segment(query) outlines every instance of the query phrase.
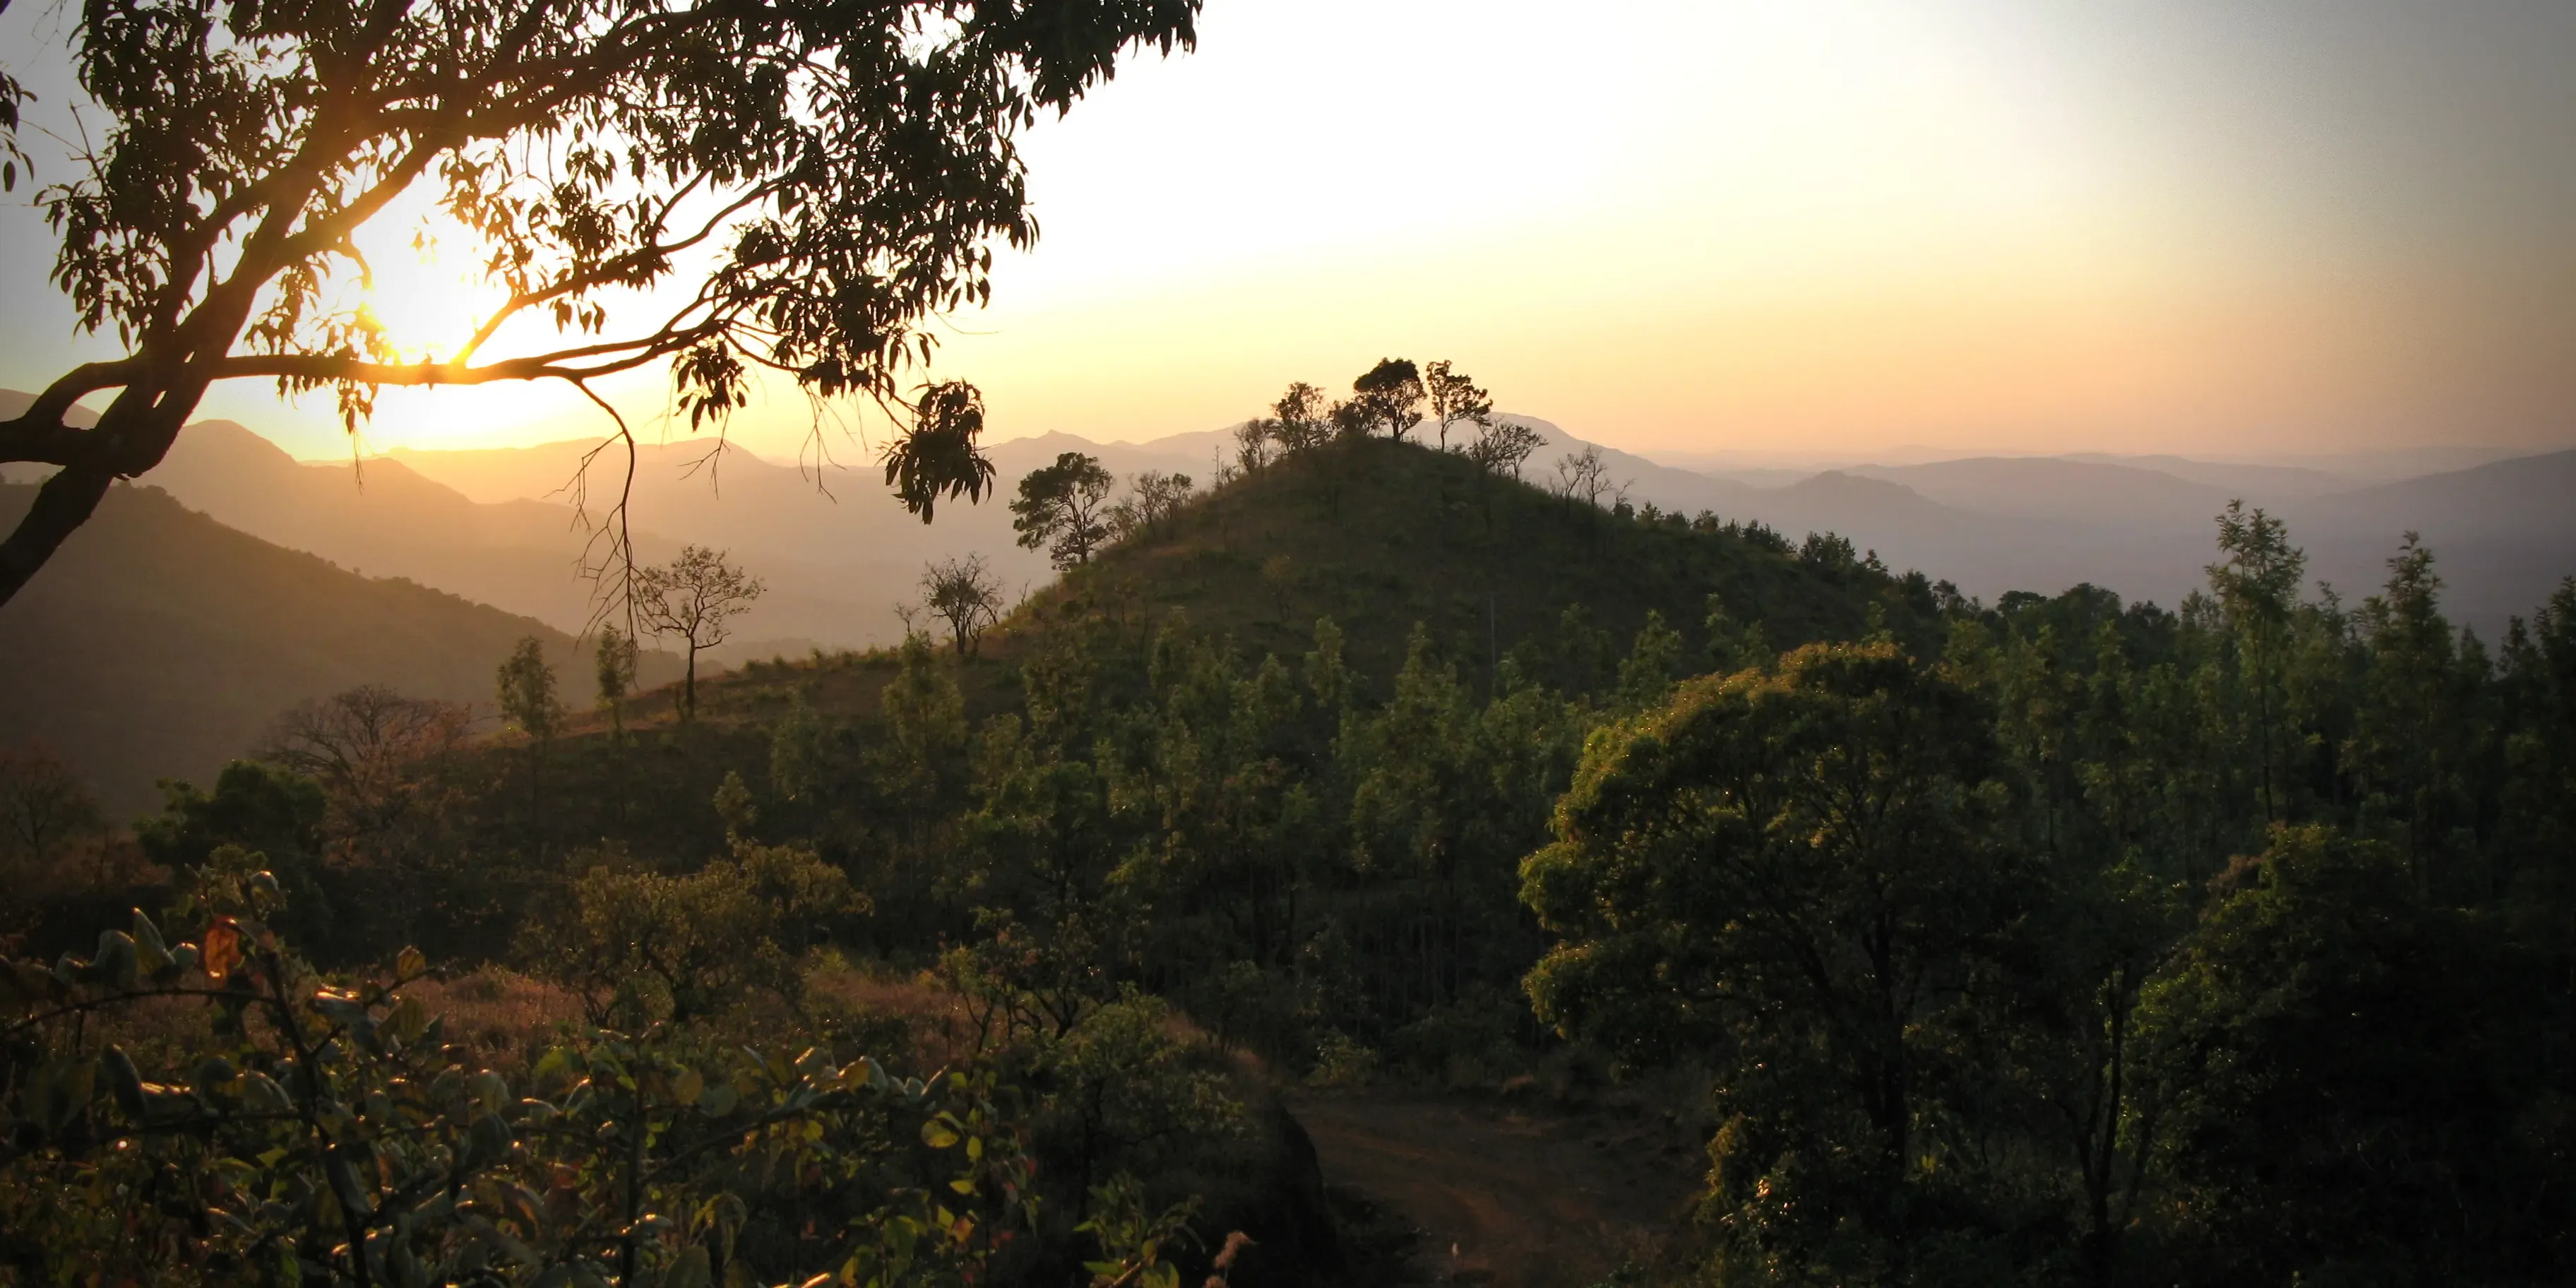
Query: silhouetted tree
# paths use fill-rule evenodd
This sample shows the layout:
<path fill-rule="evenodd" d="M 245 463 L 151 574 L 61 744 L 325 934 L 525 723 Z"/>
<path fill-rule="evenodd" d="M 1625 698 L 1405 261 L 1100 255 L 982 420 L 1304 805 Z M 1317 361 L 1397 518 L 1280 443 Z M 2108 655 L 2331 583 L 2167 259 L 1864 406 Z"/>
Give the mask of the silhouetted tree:
<path fill-rule="evenodd" d="M 920 582 L 924 607 L 948 626 L 956 653 L 961 657 L 974 657 L 982 633 L 998 620 L 1004 606 L 1002 586 L 979 553 L 932 563 L 926 567 Z"/>
<path fill-rule="evenodd" d="M 1279 422 L 1273 419 L 1253 418 L 1236 427 L 1233 434 L 1236 470 L 1246 475 L 1260 471 L 1281 450 L 1283 441 Z"/>
<path fill-rule="evenodd" d="M 599 705 L 611 715 L 613 733 L 623 734 L 623 704 L 636 685 L 640 658 L 639 645 L 635 638 L 612 624 L 602 627 L 594 652 L 594 671 Z"/>
<path fill-rule="evenodd" d="M 1493 404 L 1489 392 L 1475 385 L 1464 373 L 1454 373 L 1449 360 L 1431 362 L 1422 371 L 1421 382 L 1438 435 L 1438 447 L 1444 451 L 1449 450 L 1448 435 L 1453 426 L 1464 424 L 1488 426 L 1492 420 Z"/>
<path fill-rule="evenodd" d="M 1304 382 L 1293 382 L 1272 409 L 1275 438 L 1283 454 L 1296 455 L 1321 446 L 1330 439 L 1333 429 L 1331 411 L 1323 390 Z"/>
<path fill-rule="evenodd" d="M 731 622 L 765 591 L 765 583 L 728 561 L 725 552 L 687 544 L 669 565 L 640 570 L 637 580 L 636 607 L 639 620 L 658 634 L 680 636 L 686 647 L 682 711 L 683 719 L 694 719 L 696 662 L 700 652 L 730 639 Z"/>
<path fill-rule="evenodd" d="M 1356 441 L 1368 436 L 1375 424 L 1369 406 L 1361 400 L 1335 400 L 1327 410 L 1327 420 L 1331 428 L 1331 438 L 1336 441 Z"/>
<path fill-rule="evenodd" d="M 1424 384 L 1416 364 L 1407 359 L 1384 359 L 1354 381 L 1350 417 L 1367 432 L 1383 431 L 1391 438 L 1401 442 L 1422 417 L 1421 408 L 1425 395 Z"/>
<path fill-rule="evenodd" d="M 1608 480 L 1606 462 L 1597 446 L 1587 444 L 1580 453 L 1569 453 L 1560 459 L 1556 468 L 1557 478 L 1551 490 L 1568 501 L 1580 500 L 1587 508 L 1598 508 L 1601 498 L 1613 490 Z"/>
<path fill-rule="evenodd" d="M 925 385 L 919 392 L 913 431 L 890 442 L 882 454 L 886 482 L 905 505 L 929 524 L 938 498 L 963 495 L 977 504 L 991 485 L 996 467 L 978 451 L 978 440 L 983 429 L 984 409 L 979 390 L 963 381 Z"/>
<path fill-rule="evenodd" d="M 1044 109 L 1066 110 L 1131 47 L 1192 44 L 1197 0 L 968 6 L 925 0 L 825 9 L 760 0 L 715 7 L 647 0 L 573 0 L 550 6 L 92 7 L 66 23 L 78 76 L 105 129 L 76 155 L 82 172 L 40 196 L 62 243 L 55 272 L 84 331 L 114 333 L 124 353 L 73 368 L 0 429 L 0 459 L 59 466 L 0 551 L 0 603 L 13 596 L 117 480 L 155 467 L 216 381 L 276 381 L 289 392 L 331 389 L 351 431 L 370 415 L 378 388 L 558 379 L 587 391 L 592 380 L 667 363 L 690 426 L 722 421 L 749 396 L 754 371 L 778 371 L 818 398 L 857 394 L 899 405 L 898 376 L 933 347 L 921 317 L 987 299 L 993 240 L 1026 247 L 1037 237 L 1013 136 Z M 493 308 L 429 357 L 396 351 L 356 290 L 359 232 L 388 209 L 439 208 L 458 222 L 466 259 L 488 266 Z M 898 446 L 892 474 L 915 509 L 980 477 L 933 397 L 928 440 Z M 609 298 L 635 290 L 677 303 L 638 326 L 613 326 Z M 0 132 L 14 158 L 19 86 L 0 86 Z M 81 397 L 113 391 L 94 429 L 64 419 Z"/>
<path fill-rule="evenodd" d="M 470 711 L 461 705 L 406 697 L 383 685 L 365 685 L 300 705 L 284 714 L 261 743 L 260 756 L 323 785 L 341 822 L 365 831 L 382 829 L 408 810 L 424 766 L 445 760 L 466 744 L 474 722 Z"/>
<path fill-rule="evenodd" d="M 504 720 L 515 726 L 534 743 L 550 740 L 560 729 L 565 712 L 557 692 L 557 677 L 544 655 L 543 641 L 533 636 L 522 638 L 496 672 L 496 699 Z"/>
<path fill-rule="evenodd" d="M 1115 478 L 1093 457 L 1083 453 L 1061 453 L 1056 462 L 1033 471 L 1020 482 L 1018 496 L 1011 504 L 1018 544 L 1026 549 L 1046 549 L 1058 569 L 1087 563 L 1090 554 L 1109 537 L 1104 511 Z"/>
<path fill-rule="evenodd" d="M 1481 424 L 1477 438 L 1465 448 L 1470 460 L 1493 474 L 1519 480 L 1525 462 L 1545 441 L 1538 431 L 1521 422 L 1490 420 Z"/>
<path fill-rule="evenodd" d="M 557 677 L 545 658 L 541 639 L 525 636 L 496 671 L 496 691 L 498 707 L 504 720 L 519 729 L 527 740 L 530 803 L 532 812 L 538 808 L 543 750 L 559 730 L 566 714 L 557 692 Z"/>
<path fill-rule="evenodd" d="M 1176 516 L 1194 494 L 1193 480 L 1186 474 L 1145 471 L 1132 479 L 1134 513 L 1137 526 L 1150 532 Z"/>
<path fill-rule="evenodd" d="M 64 843 L 83 834 L 104 830 L 106 815 L 95 796 L 68 763 L 41 744 L 31 743 L 23 746 L 0 748 L 0 844 L 7 856 L 37 863 L 53 858 Z"/>

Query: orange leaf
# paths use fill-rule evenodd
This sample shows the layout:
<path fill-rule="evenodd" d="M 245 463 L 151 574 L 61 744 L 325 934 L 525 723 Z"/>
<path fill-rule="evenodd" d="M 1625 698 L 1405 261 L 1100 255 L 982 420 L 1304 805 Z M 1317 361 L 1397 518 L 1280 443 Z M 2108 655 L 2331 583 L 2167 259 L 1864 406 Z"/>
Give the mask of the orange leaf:
<path fill-rule="evenodd" d="M 222 982 L 243 959 L 241 937 L 230 918 L 218 919 L 205 935 L 201 955 L 202 964 L 208 976 L 214 980 Z"/>

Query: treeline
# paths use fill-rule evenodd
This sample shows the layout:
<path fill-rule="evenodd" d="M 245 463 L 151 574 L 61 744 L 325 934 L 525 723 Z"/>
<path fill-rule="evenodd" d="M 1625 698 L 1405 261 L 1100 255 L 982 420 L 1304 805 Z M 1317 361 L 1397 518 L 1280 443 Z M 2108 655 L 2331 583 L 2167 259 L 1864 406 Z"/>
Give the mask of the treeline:
<path fill-rule="evenodd" d="M 1692 680 L 1674 702 L 1592 741 L 1546 847 L 1524 867 L 1525 895 L 1557 939 L 1528 982 L 1540 1013 L 1637 1061 L 1705 1069 L 1720 1121 L 1703 1208 L 1718 1282 L 2552 1283 L 2568 1262 L 2576 1023 L 2576 582 L 2492 648 L 2442 619 L 2432 555 L 2408 537 L 2382 590 L 2351 607 L 2303 580 L 2303 558 L 2268 516 L 2230 508 L 2207 590 L 2170 613 L 2091 589 L 1949 606 L 1944 654 L 1920 659 L 1889 643 L 1807 648 L 1762 669 Z"/>

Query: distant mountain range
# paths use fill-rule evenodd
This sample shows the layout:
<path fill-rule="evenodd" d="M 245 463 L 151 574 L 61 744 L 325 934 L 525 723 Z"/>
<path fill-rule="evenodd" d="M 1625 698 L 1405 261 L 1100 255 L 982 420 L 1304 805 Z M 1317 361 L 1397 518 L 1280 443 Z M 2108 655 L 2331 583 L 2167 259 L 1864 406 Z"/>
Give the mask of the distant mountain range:
<path fill-rule="evenodd" d="M 1860 466 L 1755 482 L 1676 468 L 1637 455 L 1604 449 L 1611 473 L 1634 500 L 1694 513 L 1707 508 L 1728 519 L 1757 519 L 1795 539 L 1813 531 L 1835 531 L 1898 569 L 1917 569 L 1989 601 L 2010 589 L 2053 593 L 2085 581 L 2170 607 L 2206 581 L 2204 568 L 2214 559 L 2215 517 L 2232 498 L 2280 515 L 2309 557 L 2309 572 L 2354 602 L 2379 587 L 2405 531 L 2418 531 L 2435 551 L 2450 613 L 2493 638 L 2510 615 L 2529 614 L 2576 565 L 2576 451 L 2550 452 L 2372 485 L 2314 468 L 2153 457 L 1982 457 L 1892 466 Z M 1550 440 L 1528 471 L 1536 477 L 1583 443 L 1546 422 L 1526 421 Z"/>
<path fill-rule="evenodd" d="M 183 777 L 205 784 L 226 760 L 248 753 L 287 707 L 362 684 L 384 682 L 404 694 L 491 706 L 496 667 L 523 636 L 543 639 L 573 704 L 586 705 L 590 670 L 577 642 L 563 630 L 409 580 L 365 576 L 227 527 L 147 485 L 112 488 L 95 514 L 0 615 L 0 744 L 38 740 L 67 757 L 89 777 L 118 817 L 157 805 L 156 778 Z M 15 524 L 34 497 L 32 486 L 0 483 L 0 524 Z M 676 675 L 676 663 L 658 653 L 647 660 L 645 679 L 658 684 Z"/>
<path fill-rule="evenodd" d="M 1706 473 L 1603 447 L 1610 478 L 1634 502 L 1766 523 L 1794 540 L 1811 531 L 1835 531 L 1899 569 L 1915 568 L 1987 600 L 2015 588 L 2051 593 L 2084 580 L 2170 605 L 2204 581 L 2218 510 L 2237 497 L 2288 519 L 2316 574 L 2353 599 L 2377 586 L 2403 532 L 2418 529 L 2437 552 L 2454 613 L 2491 634 L 2509 614 L 2529 612 L 2576 561 L 2576 452 L 2533 456 L 2373 484 L 2326 469 L 2154 456 L 1975 457 L 1801 472 L 1765 468 Z M 1123 477 L 1145 469 L 1186 472 L 1204 483 L 1231 450 L 1231 428 L 1105 445 L 1061 433 L 991 444 L 1001 494 L 979 505 L 945 504 L 927 527 L 892 503 L 867 459 L 807 470 L 691 439 L 640 447 L 629 512 L 640 555 L 658 561 L 684 541 L 726 547 L 771 587 L 720 660 L 888 641 L 900 631 L 894 605 L 913 600 L 926 561 L 980 552 L 1014 592 L 1050 577 L 1043 557 L 1014 545 L 1005 501 L 1022 475 L 1068 451 L 1091 453 Z M 590 585 L 574 575 L 590 538 L 572 502 L 585 492 L 591 522 L 623 485 L 624 454 L 601 454 L 576 488 L 592 438 L 517 449 L 398 452 L 362 463 L 299 464 L 246 428 L 219 420 L 192 426 L 148 482 L 229 526 L 370 574 L 402 576 L 578 633 L 591 619 Z M 1542 483 L 1585 442 L 1546 422 L 1519 417 L 1547 441 L 1524 472 Z M 2371 469 L 2465 458 L 2454 451 L 2370 459 Z M 26 397 L 0 392 L 0 415 Z"/>

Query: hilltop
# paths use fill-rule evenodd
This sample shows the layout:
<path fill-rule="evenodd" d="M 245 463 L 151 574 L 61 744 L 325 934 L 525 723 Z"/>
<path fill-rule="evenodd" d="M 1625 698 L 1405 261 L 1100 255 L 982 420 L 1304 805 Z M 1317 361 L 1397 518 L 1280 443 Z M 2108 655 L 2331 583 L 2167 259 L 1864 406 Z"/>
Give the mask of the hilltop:
<path fill-rule="evenodd" d="M 1695 531 L 1681 513 L 1649 512 L 1635 518 L 1550 494 L 1529 483 L 1489 477 L 1463 458 L 1409 443 L 1370 439 L 1271 466 L 1199 500 L 1157 531 L 1138 534 L 1033 598 L 1016 630 L 1036 630 L 1071 607 L 1131 605 L 1154 616 L 1181 611 L 1201 630 L 1232 637 L 1253 652 L 1299 653 L 1310 647 L 1314 621 L 1329 615 L 1345 634 L 1349 658 L 1365 674 L 1392 672 L 1417 622 L 1456 657 L 1483 667 L 1523 644 L 1547 662 L 1564 662 L 1563 614 L 1577 604 L 1622 654 L 1651 611 L 1698 647 L 1711 593 L 1740 621 L 1761 621 L 1776 646 L 1861 635 L 1874 602 L 1898 620 L 1933 609 L 1926 590 L 1833 556 L 1803 558 L 1767 530 Z"/>
<path fill-rule="evenodd" d="M 1313 647 L 1317 619 L 1330 617 L 1343 635 L 1346 660 L 1366 681 L 1382 682 L 1400 666 L 1417 625 L 1482 686 L 1507 657 L 1551 684 L 1577 691 L 1607 686 L 1651 611 L 1682 636 L 1686 667 L 1706 669 L 1708 598 L 1714 593 L 1738 623 L 1758 622 L 1772 647 L 1866 634 L 1874 605 L 1902 637 L 1931 648 L 1932 586 L 1865 565 L 1848 546 L 1826 540 L 1795 545 L 1764 528 L 1707 527 L 1649 508 L 1630 516 L 1556 496 L 1529 482 L 1492 477 L 1458 455 L 1372 438 L 1277 463 L 1198 496 L 1170 520 L 1120 541 L 1031 593 L 988 633 L 960 674 L 971 709 L 999 711 L 1016 700 L 1016 668 L 1058 631 L 1094 612 L 1145 631 L 1176 617 L 1254 658 L 1271 653 L 1293 662 Z M 716 682 L 710 709 L 748 715 L 776 710 L 782 687 L 794 687 L 827 711 L 867 714 L 896 662 L 888 651 L 747 667 Z"/>

